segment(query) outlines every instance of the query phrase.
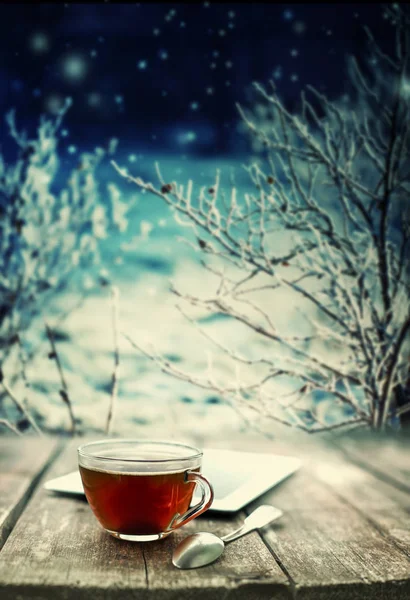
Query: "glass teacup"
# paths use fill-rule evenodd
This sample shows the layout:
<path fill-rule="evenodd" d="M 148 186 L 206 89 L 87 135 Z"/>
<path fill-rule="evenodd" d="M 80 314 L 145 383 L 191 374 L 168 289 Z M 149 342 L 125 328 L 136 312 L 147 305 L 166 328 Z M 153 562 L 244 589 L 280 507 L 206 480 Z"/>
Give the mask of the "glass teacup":
<path fill-rule="evenodd" d="M 115 537 L 130 541 L 150 541 L 164 538 L 176 529 L 203 513 L 211 506 L 213 498 L 212 486 L 200 472 L 202 460 L 202 452 L 196 448 L 177 443 L 118 439 L 97 441 L 78 447 L 79 468 L 86 497 L 95 515 L 105 530 Z M 190 506 L 196 485 L 201 489 L 202 497 L 194 506 Z"/>

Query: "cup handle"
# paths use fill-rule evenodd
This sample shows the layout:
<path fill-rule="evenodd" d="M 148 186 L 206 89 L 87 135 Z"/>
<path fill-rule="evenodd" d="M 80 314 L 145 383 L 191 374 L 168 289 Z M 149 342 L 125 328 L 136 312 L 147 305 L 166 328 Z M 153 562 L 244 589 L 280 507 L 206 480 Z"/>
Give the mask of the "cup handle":
<path fill-rule="evenodd" d="M 182 515 L 177 515 L 172 522 L 170 529 L 174 530 L 184 525 L 207 510 L 212 504 L 214 497 L 214 491 L 209 481 L 201 474 L 195 471 L 187 471 L 185 474 L 185 483 L 194 482 L 201 488 L 202 494 L 201 500 L 196 504 L 190 508 Z"/>

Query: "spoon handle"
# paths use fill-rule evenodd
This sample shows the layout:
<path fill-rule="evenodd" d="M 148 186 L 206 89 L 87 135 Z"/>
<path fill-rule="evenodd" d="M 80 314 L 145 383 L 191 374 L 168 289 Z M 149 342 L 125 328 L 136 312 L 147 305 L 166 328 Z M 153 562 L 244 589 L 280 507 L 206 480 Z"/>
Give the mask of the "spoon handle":
<path fill-rule="evenodd" d="M 253 530 L 256 527 L 253 525 L 247 525 L 245 522 L 243 525 L 234 531 L 226 535 L 221 537 L 224 543 L 227 543 L 235 540 L 239 538 Z"/>
<path fill-rule="evenodd" d="M 235 540 L 255 529 L 261 528 L 282 516 L 283 512 L 279 509 L 270 505 L 262 505 L 257 508 L 251 513 L 248 516 L 241 527 L 234 531 L 222 537 L 223 542 L 227 543 Z"/>

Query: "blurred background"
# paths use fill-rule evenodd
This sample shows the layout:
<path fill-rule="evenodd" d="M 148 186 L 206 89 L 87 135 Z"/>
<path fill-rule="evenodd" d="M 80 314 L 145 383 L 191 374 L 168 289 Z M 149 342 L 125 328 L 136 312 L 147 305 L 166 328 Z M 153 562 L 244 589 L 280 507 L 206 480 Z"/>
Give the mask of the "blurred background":
<path fill-rule="evenodd" d="M 135 152 L 179 151 L 214 155 L 224 153 L 235 154 L 246 149 L 243 136 L 237 135 L 235 102 L 245 102 L 251 82 L 274 80 L 291 109 L 297 102 L 301 89 L 307 84 L 313 85 L 333 98 L 343 94 L 345 82 L 344 73 L 346 54 L 363 54 L 366 40 L 362 25 L 367 24 L 377 38 L 391 42 L 381 6 L 373 3 L 321 3 L 287 4 L 198 2 L 194 3 L 13 3 L 2 5 L 1 33 L 0 106 L 3 113 L 13 105 L 24 123 L 33 125 L 41 112 L 56 114 L 68 95 L 73 99 L 73 105 L 66 119 L 63 145 L 68 153 L 72 147 L 114 136 L 121 138 L 121 146 Z"/>
<path fill-rule="evenodd" d="M 154 162 L 159 160 L 165 179 L 211 186 L 218 168 L 222 170 L 222 186 L 228 186 L 233 172 L 243 192 L 252 187 L 240 165 L 251 158 L 254 149 L 241 126 L 236 104 L 252 104 L 251 83 L 274 81 L 288 110 L 297 110 L 301 90 L 309 83 L 335 100 L 347 93 L 346 57 L 353 53 L 367 61 L 365 23 L 384 46 L 390 47 L 394 39 L 380 4 L 285 4 L 200 2 L 196 3 L 10 3 L 0 5 L 0 114 L 15 108 L 17 127 L 34 137 L 41 114 L 55 119 L 68 97 L 73 101 L 57 133 L 59 172 L 54 182 L 57 188 L 65 183 L 68 172 L 77 165 L 82 153 L 118 140 L 115 161 L 133 175 L 155 180 Z M 115 285 L 119 291 L 120 327 L 140 342 L 147 339 L 175 365 L 192 372 L 203 372 L 207 364 L 203 339 L 196 335 L 174 307 L 175 300 L 168 291 L 170 279 L 187 290 L 209 290 L 209 279 L 199 267 L 200 254 L 179 239 L 190 232 L 176 223 L 166 204 L 126 183 L 106 160 L 98 174 L 101 203 L 107 202 L 106 184 L 113 181 L 121 199 L 129 207 L 126 220 L 113 232 L 100 234 L 101 260 L 93 269 L 103 283 Z M 69 286 L 47 306 L 47 320 L 60 323 L 61 314 L 69 314 L 54 331 L 79 429 L 100 431 L 105 425 L 113 367 L 113 329 L 108 285 L 104 285 L 81 296 Z M 121 337 L 121 373 L 114 431 L 138 434 L 151 426 L 171 437 L 194 431 L 198 435 L 211 431 L 217 436 L 228 428 L 241 429 L 245 422 L 219 396 L 167 376 Z M 54 432 L 68 429 L 68 413 L 58 394 L 60 384 L 56 370 L 50 366 L 48 345 L 41 320 L 24 333 L 24 346 L 33 357 L 27 365 L 29 404 L 40 424 Z M 206 322 L 240 351 L 249 348 L 249 333 L 225 321 L 212 320 Z M 16 146 L 3 119 L 1 127 L 1 147 L 6 159 L 15 157 Z M 278 310 L 286 307 L 283 318 L 292 321 L 297 311 L 284 300 Z M 3 415 L 13 421 L 13 404 L 3 401 Z"/>

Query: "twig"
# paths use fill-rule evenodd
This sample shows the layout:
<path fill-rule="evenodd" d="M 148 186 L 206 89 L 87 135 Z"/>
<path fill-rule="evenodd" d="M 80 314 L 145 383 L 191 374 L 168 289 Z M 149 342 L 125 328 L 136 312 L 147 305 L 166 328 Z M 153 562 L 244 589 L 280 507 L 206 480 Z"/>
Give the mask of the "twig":
<path fill-rule="evenodd" d="M 43 435 L 41 430 L 34 419 L 30 413 L 24 405 L 24 403 L 19 400 L 10 387 L 6 381 L 3 374 L 0 369 L 0 382 L 4 389 L 7 394 L 17 407 L 20 412 L 24 415 L 30 424 L 39 436 Z"/>
<path fill-rule="evenodd" d="M 106 424 L 105 433 L 109 435 L 112 431 L 114 420 L 115 412 L 118 396 L 118 379 L 120 364 L 119 346 L 118 337 L 118 309 L 119 291 L 117 287 L 112 286 L 111 291 L 112 313 L 112 321 L 114 344 L 114 367 L 112 375 L 110 401 Z"/>
<path fill-rule="evenodd" d="M 22 436 L 22 433 L 11 423 L 6 419 L 2 418 L 0 418 L 0 425 L 2 425 L 6 427 L 15 433 L 16 435 L 21 436 Z"/>
<path fill-rule="evenodd" d="M 30 387 L 30 383 L 28 378 L 26 369 L 27 365 L 27 357 L 23 348 L 20 336 L 17 336 L 17 341 L 19 348 L 19 357 L 21 365 L 21 374 L 24 384 L 26 392 Z M 33 426 L 36 430 L 39 435 L 42 435 L 42 432 L 39 426 L 34 422 Z M 22 403 L 24 405 L 28 404 L 26 395 Z"/>
<path fill-rule="evenodd" d="M 71 425 L 70 428 L 70 433 L 73 435 L 76 429 L 76 423 L 72 405 L 71 401 L 69 397 L 67 384 L 64 375 L 59 355 L 56 346 L 53 332 L 49 325 L 45 322 L 46 333 L 50 343 L 52 351 L 49 355 L 49 358 L 55 360 L 57 367 L 61 383 L 61 388 L 59 391 L 61 397 L 64 403 L 66 404 L 69 415 Z"/>
<path fill-rule="evenodd" d="M 394 413 L 398 416 L 401 416 L 407 413 L 408 412 L 410 412 L 410 402 L 409 402 L 396 411 L 396 413 Z"/>

